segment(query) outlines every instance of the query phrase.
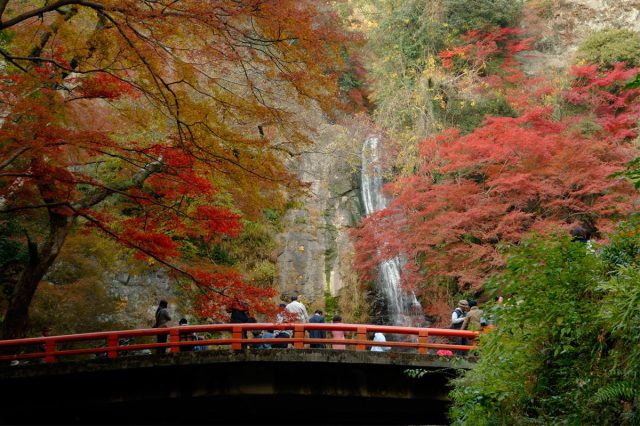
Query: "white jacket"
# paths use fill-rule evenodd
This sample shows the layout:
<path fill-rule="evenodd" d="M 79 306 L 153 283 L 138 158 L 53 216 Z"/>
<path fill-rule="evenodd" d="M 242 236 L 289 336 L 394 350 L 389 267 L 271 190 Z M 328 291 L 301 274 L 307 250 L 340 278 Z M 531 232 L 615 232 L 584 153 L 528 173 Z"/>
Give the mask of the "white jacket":
<path fill-rule="evenodd" d="M 371 351 L 379 352 L 383 352 L 388 351 L 392 348 L 388 346 L 371 346 Z M 373 341 L 380 342 L 386 342 L 386 339 L 383 333 L 378 332 L 374 334 L 374 337 Z"/>
<path fill-rule="evenodd" d="M 295 322 L 300 323 L 306 323 L 308 320 L 308 315 L 305 306 L 301 303 L 296 300 L 294 300 L 287 305 L 285 309 L 296 316 Z"/>

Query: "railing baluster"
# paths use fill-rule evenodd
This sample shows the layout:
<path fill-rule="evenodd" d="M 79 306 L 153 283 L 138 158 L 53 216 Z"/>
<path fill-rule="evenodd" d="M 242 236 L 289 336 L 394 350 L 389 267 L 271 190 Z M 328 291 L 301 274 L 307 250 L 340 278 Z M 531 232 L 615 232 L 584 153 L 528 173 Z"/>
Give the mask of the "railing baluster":
<path fill-rule="evenodd" d="M 169 336 L 169 341 L 172 345 L 170 346 L 169 351 L 170 352 L 174 353 L 179 351 L 180 350 L 179 345 L 175 344 L 179 342 L 179 334 L 178 329 L 174 328 L 173 327 L 170 331 Z"/>
<path fill-rule="evenodd" d="M 420 329 L 418 335 L 418 342 L 419 346 L 418 349 L 418 353 L 422 354 L 426 354 L 428 350 L 427 346 L 422 346 L 428 344 L 428 338 L 429 334 L 427 329 Z"/>
<path fill-rule="evenodd" d="M 108 347 L 107 354 L 108 358 L 114 358 L 118 357 L 118 352 L 116 349 L 118 346 L 118 335 L 116 334 L 110 334 L 107 338 L 107 349 Z"/>
<path fill-rule="evenodd" d="M 52 363 L 56 361 L 56 357 L 54 354 L 56 351 L 57 342 L 54 340 L 47 340 L 45 343 L 45 353 L 44 362 L 47 363 Z"/>
<path fill-rule="evenodd" d="M 365 342 L 367 339 L 367 328 L 365 327 L 358 327 L 357 330 L 357 338 L 356 351 L 362 351 L 366 350 L 366 346 Z"/>
<path fill-rule="evenodd" d="M 294 339 L 296 340 L 294 343 L 294 348 L 297 349 L 303 349 L 304 347 L 304 343 L 302 340 L 305 336 L 305 329 L 303 324 L 296 324 L 294 327 Z M 296 339 L 300 339 L 299 341 Z"/>
<path fill-rule="evenodd" d="M 242 328 L 239 326 L 233 326 L 232 329 L 232 339 L 242 339 Z M 233 351 L 234 350 L 241 350 L 242 346 L 243 345 L 239 342 L 233 342 L 231 346 Z"/>

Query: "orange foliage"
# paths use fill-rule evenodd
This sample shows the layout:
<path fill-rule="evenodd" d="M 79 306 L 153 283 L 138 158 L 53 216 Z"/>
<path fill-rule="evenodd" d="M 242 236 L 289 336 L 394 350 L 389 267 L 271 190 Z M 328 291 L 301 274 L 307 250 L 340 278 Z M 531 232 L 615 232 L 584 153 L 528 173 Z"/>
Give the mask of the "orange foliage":
<path fill-rule="evenodd" d="M 297 107 L 318 103 L 329 115 L 335 111 L 336 75 L 343 66 L 339 53 L 349 37 L 338 30 L 335 16 L 325 13 L 326 3 L 314 0 L 182 1 L 97 0 L 89 2 L 57 1 L 48 2 L 24 1 L 0 2 L 0 31 L 11 31 L 12 38 L 3 49 L 4 63 L 0 70 L 0 190 L 2 214 L 27 225 L 41 223 L 51 231 L 41 236 L 40 264 L 32 275 L 25 273 L 15 290 L 25 297 L 12 297 L 13 301 L 28 299 L 59 250 L 71 226 L 83 223 L 192 280 L 199 288 L 203 313 L 210 314 L 210 305 L 244 294 L 253 305 L 267 303 L 267 292 L 246 287 L 236 271 L 228 271 L 184 253 L 185 242 L 238 236 L 241 217 L 258 215 L 264 207 L 282 204 L 283 189 L 300 190 L 304 188 L 286 168 L 284 154 L 292 153 L 310 142 L 298 128 Z M 10 306 L 8 317 L 15 315 Z"/>

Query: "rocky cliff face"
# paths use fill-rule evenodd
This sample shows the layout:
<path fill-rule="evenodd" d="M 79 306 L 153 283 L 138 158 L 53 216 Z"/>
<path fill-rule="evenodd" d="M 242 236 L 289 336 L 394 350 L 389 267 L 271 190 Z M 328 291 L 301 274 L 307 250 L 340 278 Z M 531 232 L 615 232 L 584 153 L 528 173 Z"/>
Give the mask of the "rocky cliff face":
<path fill-rule="evenodd" d="M 525 65 L 525 71 L 531 74 L 547 73 L 568 66 L 574 58 L 578 48 L 592 32 L 610 28 L 627 29 L 640 32 L 640 0 L 535 0 L 527 3 L 524 10 L 521 26 L 529 34 L 536 39 L 535 51 L 524 54 L 522 58 Z"/>
<path fill-rule="evenodd" d="M 361 216 L 359 193 L 359 154 L 363 136 L 362 132 L 339 125 L 321 124 L 314 138 L 316 145 L 311 152 L 303 153 L 292 166 L 297 170 L 301 179 L 310 184 L 309 195 L 302 200 L 302 206 L 288 211 L 284 219 L 285 231 L 278 236 L 281 249 L 278 255 L 278 272 L 279 288 L 284 298 L 299 293 L 310 308 L 324 307 L 326 291 L 335 297 L 352 277 L 350 260 L 353 248 L 347 231 L 355 225 Z"/>

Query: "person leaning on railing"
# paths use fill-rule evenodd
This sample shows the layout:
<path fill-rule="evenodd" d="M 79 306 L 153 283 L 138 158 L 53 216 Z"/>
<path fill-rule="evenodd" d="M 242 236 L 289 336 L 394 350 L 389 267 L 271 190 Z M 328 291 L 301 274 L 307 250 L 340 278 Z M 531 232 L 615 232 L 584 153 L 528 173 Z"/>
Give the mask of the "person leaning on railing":
<path fill-rule="evenodd" d="M 475 300 L 471 299 L 468 301 L 470 308 L 468 312 L 467 312 L 462 325 L 461 329 L 463 330 L 480 331 L 483 326 L 483 311 L 479 309 Z"/>

